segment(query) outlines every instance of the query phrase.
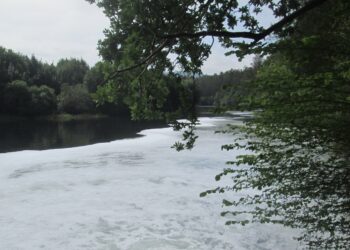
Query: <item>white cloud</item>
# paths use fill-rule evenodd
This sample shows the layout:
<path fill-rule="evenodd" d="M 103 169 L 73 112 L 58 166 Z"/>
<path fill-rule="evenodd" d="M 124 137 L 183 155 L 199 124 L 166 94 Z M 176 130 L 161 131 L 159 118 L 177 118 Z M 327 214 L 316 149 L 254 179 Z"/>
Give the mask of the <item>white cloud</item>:
<path fill-rule="evenodd" d="M 108 27 L 108 19 L 103 15 L 102 11 L 95 6 L 90 4 L 84 0 L 0 0 L 0 45 L 9 48 L 27 55 L 33 54 L 37 57 L 48 62 L 57 62 L 58 58 L 73 57 L 84 58 L 89 64 L 93 64 L 98 60 L 97 41 L 103 37 L 103 29 Z"/>
<path fill-rule="evenodd" d="M 223 72 L 227 71 L 231 69 L 243 69 L 243 68 L 251 65 L 253 56 L 247 56 L 241 61 L 239 61 L 237 57 L 232 55 L 233 56 L 225 56 L 225 52 L 227 52 L 228 51 L 221 47 L 217 44 L 215 44 L 212 49 L 212 53 L 208 59 L 204 64 L 202 68 L 203 73 L 206 74 L 211 74 Z"/>

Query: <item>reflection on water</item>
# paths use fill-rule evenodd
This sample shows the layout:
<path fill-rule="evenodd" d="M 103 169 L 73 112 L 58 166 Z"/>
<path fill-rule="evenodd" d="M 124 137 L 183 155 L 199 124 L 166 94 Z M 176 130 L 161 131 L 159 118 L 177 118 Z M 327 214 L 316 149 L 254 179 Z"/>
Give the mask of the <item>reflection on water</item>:
<path fill-rule="evenodd" d="M 143 129 L 159 127 L 164 127 L 164 124 L 147 122 L 133 122 L 127 119 L 121 118 L 102 118 L 104 119 L 84 120 L 64 122 L 40 121 L 29 120 L 21 121 L 0 123 L 0 152 L 5 152 L 25 150 L 41 150 L 55 148 L 62 148 L 86 145 L 102 142 L 106 142 L 120 139 L 138 137 L 137 133 Z"/>

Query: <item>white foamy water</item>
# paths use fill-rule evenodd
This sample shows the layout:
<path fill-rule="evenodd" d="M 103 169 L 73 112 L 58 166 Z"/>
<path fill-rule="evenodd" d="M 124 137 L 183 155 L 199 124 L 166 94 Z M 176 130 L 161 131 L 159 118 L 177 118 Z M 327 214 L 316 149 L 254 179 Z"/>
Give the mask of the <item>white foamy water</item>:
<path fill-rule="evenodd" d="M 191 151 L 177 152 L 169 147 L 181 138 L 181 134 L 174 132 L 169 128 L 141 131 L 144 137 L 74 148 L 40 151 L 28 151 L 0 154 L 0 249 L 13 250 L 21 249 L 76 250 L 84 249 L 111 250 L 167 250 L 190 249 L 196 250 L 251 249 L 297 249 L 298 244 L 293 238 L 294 234 L 292 230 L 278 226 L 270 225 L 224 226 L 225 218 L 220 217 L 222 196 L 216 195 L 200 198 L 201 192 L 219 185 L 213 178 L 225 167 L 225 161 L 233 159 L 239 152 L 225 152 L 220 150 L 221 144 L 233 142 L 231 136 L 213 133 L 217 127 L 229 122 L 226 118 L 202 118 L 202 124 L 198 129 L 199 138 L 196 147 Z M 244 194 L 227 193 L 225 197 L 236 198 Z"/>

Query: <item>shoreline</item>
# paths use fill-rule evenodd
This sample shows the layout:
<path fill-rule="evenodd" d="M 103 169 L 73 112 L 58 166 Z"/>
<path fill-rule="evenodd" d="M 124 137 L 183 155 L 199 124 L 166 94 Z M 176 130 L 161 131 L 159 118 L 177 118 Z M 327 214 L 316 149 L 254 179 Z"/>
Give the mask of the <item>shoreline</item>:
<path fill-rule="evenodd" d="M 101 114 L 79 114 L 75 115 L 69 114 L 63 113 L 65 114 L 60 114 L 41 116 L 30 117 L 28 116 L 20 116 L 4 115 L 0 115 L 0 123 L 14 122 L 25 121 L 39 121 L 58 122 L 80 121 L 82 120 L 93 120 L 109 118 L 112 117 L 107 115 Z"/>

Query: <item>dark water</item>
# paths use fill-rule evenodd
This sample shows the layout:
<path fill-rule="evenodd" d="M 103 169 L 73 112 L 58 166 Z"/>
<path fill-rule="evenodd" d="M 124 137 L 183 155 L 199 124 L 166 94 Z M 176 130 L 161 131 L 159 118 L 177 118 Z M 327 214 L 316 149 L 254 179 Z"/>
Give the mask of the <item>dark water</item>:
<path fill-rule="evenodd" d="M 160 127 L 165 127 L 165 124 L 150 122 L 133 122 L 127 119 L 121 118 L 105 118 L 101 119 L 62 122 L 38 121 L 33 120 L 29 120 L 13 122 L 0 122 L 0 153 L 24 150 L 40 150 L 56 148 L 65 148 L 86 145 L 103 142 L 107 142 L 119 139 L 132 138 L 140 136 L 137 133 L 144 129 Z"/>

